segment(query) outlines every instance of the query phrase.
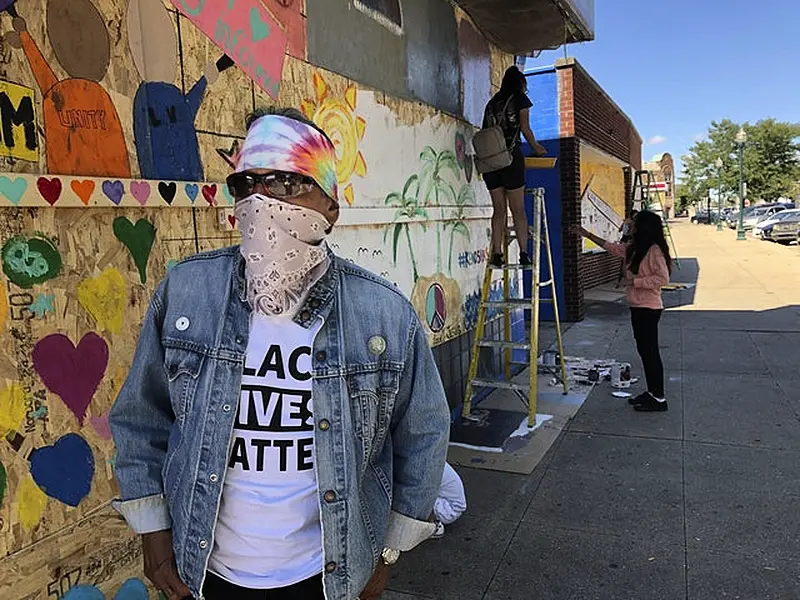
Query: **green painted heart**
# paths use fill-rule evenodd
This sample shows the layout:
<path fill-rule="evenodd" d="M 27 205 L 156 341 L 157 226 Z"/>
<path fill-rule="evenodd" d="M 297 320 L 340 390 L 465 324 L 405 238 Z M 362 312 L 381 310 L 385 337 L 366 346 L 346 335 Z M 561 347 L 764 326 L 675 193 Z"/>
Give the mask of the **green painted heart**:
<path fill-rule="evenodd" d="M 153 224 L 144 218 L 138 220 L 135 225 L 126 217 L 116 217 L 113 223 L 113 230 L 115 235 L 129 251 L 139 272 L 141 283 L 145 284 L 147 280 L 147 265 L 155 238 L 156 229 Z"/>
<path fill-rule="evenodd" d="M 250 23 L 253 42 L 257 42 L 267 38 L 270 34 L 270 30 L 269 25 L 262 20 L 259 11 L 257 7 L 253 7 L 250 12 Z"/>
<path fill-rule="evenodd" d="M 12 282 L 20 287 L 27 289 L 57 276 L 62 268 L 62 260 L 57 248 L 48 240 L 42 237 L 27 238 L 23 236 L 18 236 L 7 241 L 3 247 L 2 251 L 3 271 Z"/>

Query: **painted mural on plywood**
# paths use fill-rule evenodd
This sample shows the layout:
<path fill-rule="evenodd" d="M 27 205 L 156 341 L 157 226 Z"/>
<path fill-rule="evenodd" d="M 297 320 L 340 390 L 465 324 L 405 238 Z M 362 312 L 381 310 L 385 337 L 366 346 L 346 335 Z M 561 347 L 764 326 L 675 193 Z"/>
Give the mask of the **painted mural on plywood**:
<path fill-rule="evenodd" d="M 582 220 L 586 228 L 614 242 L 619 238 L 618 230 L 624 219 L 625 213 L 625 200 L 624 163 L 586 144 L 581 144 L 581 153 Z M 583 252 L 598 251 L 598 246 L 585 239 L 583 247 Z"/>
<path fill-rule="evenodd" d="M 128 561 L 122 548 L 106 556 L 113 544 L 138 543 L 107 505 L 117 492 L 113 477 L 114 455 L 107 414 L 126 376 L 137 338 L 128 333 L 139 329 L 155 285 L 165 275 L 169 262 L 193 252 L 194 244 L 159 241 L 160 229 L 176 233 L 193 221 L 190 209 L 167 211 L 117 209 L 82 211 L 0 211 L 2 282 L 2 313 L 0 374 L 0 557 L 19 553 L 36 541 L 48 538 L 29 559 L 27 567 L 0 559 L 0 597 L 51 597 L 56 590 L 59 598 L 147 597 L 142 581 L 124 581 L 136 575 L 137 554 Z M 220 245 L 230 245 L 233 236 L 218 236 L 212 212 L 198 214 L 201 236 L 218 238 Z M 71 538 L 68 530 L 89 519 L 99 519 L 105 514 L 101 527 L 83 532 L 83 539 Z M 61 570 L 55 583 L 40 575 L 51 571 L 56 562 Z M 64 546 L 64 539 L 71 539 L 75 546 Z M 111 536 L 111 529 L 123 527 Z"/>
<path fill-rule="evenodd" d="M 362 178 L 367 175 L 367 164 L 359 145 L 365 134 L 366 120 L 356 112 L 357 104 L 357 86 L 351 82 L 340 97 L 332 94 L 323 74 L 317 70 L 312 75 L 315 92 L 315 98 L 302 101 L 301 109 L 304 114 L 322 128 L 333 142 L 336 150 L 338 184 L 348 205 L 353 204 L 355 193 L 351 179 L 355 176 Z"/>

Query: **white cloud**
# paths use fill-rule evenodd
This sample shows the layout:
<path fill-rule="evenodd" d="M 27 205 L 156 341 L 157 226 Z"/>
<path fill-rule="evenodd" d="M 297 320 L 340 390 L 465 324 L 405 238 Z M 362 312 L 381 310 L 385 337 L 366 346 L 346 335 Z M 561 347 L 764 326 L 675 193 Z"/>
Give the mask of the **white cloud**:
<path fill-rule="evenodd" d="M 667 141 L 667 138 L 663 136 L 659 135 L 655 135 L 647 140 L 647 144 L 650 145 L 656 145 L 661 144 Z"/>

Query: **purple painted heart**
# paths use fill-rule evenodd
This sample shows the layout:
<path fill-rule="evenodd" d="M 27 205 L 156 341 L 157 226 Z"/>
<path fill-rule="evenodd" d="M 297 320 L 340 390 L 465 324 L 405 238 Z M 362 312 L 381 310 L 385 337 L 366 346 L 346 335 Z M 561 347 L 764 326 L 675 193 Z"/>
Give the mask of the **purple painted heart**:
<path fill-rule="evenodd" d="M 88 408 L 105 374 L 108 362 L 109 352 L 106 340 L 92 332 L 85 334 L 77 346 L 64 334 L 53 334 L 45 337 L 34 346 L 32 355 L 34 368 L 48 389 L 58 395 L 82 425 Z"/>

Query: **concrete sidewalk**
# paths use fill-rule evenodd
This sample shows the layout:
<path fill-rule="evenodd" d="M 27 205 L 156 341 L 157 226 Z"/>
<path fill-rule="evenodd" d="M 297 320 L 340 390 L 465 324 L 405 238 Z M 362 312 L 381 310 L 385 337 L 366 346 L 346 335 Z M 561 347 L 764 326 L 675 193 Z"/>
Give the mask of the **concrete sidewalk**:
<path fill-rule="evenodd" d="M 751 240 L 736 243 L 735 233 L 679 223 L 672 230 L 683 261 L 672 281 L 693 283 L 697 286 L 664 294 L 670 308 L 662 318 L 661 345 L 667 376 L 668 413 L 636 414 L 625 401 L 611 397 L 608 383 L 598 386 L 533 473 L 526 476 L 459 467 L 467 492 L 469 511 L 438 540 L 432 540 L 402 558 L 393 575 L 385 600 L 443 599 L 448 600 L 656 600 L 740 598 L 745 600 L 800 599 L 800 512 L 796 508 L 800 493 L 800 324 L 800 249 Z M 586 321 L 573 326 L 566 334 L 566 353 L 630 361 L 640 371 L 624 304 L 600 301 L 590 306 Z"/>

